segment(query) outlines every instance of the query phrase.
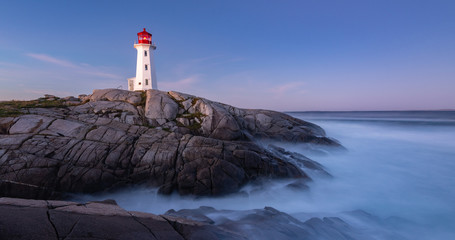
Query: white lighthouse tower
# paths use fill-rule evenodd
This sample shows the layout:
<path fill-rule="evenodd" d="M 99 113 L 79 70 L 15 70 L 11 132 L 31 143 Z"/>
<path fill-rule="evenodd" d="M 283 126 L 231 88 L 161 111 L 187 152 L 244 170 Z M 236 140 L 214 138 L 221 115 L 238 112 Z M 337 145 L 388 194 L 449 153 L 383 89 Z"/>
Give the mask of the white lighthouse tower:
<path fill-rule="evenodd" d="M 142 32 L 137 33 L 138 37 L 138 43 L 133 45 L 137 50 L 137 54 L 136 77 L 128 78 L 128 89 L 131 91 L 153 89 L 157 89 L 157 82 L 154 61 L 154 56 L 153 52 L 156 48 L 156 45 L 152 43 L 152 34 L 148 33 L 144 28 Z"/>

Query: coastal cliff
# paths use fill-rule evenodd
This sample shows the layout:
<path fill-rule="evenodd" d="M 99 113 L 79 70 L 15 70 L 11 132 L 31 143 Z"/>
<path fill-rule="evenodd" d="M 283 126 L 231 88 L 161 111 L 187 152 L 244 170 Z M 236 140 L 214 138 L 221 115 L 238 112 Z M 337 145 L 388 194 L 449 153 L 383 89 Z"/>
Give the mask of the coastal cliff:
<path fill-rule="evenodd" d="M 151 90 L 144 92 L 136 92 L 114 89 L 101 89 L 88 96 L 60 98 L 49 96 L 25 104 L 20 102 L 3 102 L 3 115 L 0 119 L 0 196 L 41 199 L 59 199 L 66 193 L 92 193 L 133 184 L 144 184 L 160 188 L 160 193 L 167 194 L 175 191 L 180 194 L 207 195 L 221 195 L 236 192 L 246 183 L 264 178 L 286 178 L 295 179 L 301 185 L 310 180 L 304 169 L 325 173 L 322 166 L 299 154 L 292 154 L 276 147 L 257 144 L 255 139 L 309 143 L 319 145 L 340 146 L 337 142 L 326 137 L 324 131 L 318 126 L 289 116 L 283 113 L 265 110 L 240 109 L 235 107 L 182 93 Z"/>

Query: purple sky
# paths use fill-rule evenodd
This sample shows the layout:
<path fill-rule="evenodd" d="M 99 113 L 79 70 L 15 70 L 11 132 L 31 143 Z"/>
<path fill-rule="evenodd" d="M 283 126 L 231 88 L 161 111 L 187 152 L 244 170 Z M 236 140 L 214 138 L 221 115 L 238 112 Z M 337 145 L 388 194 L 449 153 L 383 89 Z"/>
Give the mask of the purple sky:
<path fill-rule="evenodd" d="M 296 110 L 412 110 L 455 109 L 455 1 L 367 0 L 329 1 L 322 0 L 299 1 L 99 1 L 9 1 L 0 3 L 0 100 L 37 98 L 46 93 L 64 96 L 91 93 L 92 89 L 127 87 L 126 79 L 135 75 L 136 51 L 133 46 L 137 33 L 145 27 L 151 33 L 158 47 L 155 53 L 158 87 L 162 90 L 175 90 L 246 108 L 263 108 L 283 111 Z"/>

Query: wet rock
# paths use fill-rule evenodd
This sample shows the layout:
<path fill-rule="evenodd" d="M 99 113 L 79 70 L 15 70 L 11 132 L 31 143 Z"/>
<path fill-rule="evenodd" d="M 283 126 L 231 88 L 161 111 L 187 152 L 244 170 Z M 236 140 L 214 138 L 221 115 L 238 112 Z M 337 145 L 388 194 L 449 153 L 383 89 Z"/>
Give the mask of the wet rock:
<path fill-rule="evenodd" d="M 170 210 L 164 214 L 164 218 L 170 216 L 177 218 L 181 218 L 209 223 L 214 227 L 217 227 L 244 237 L 247 239 L 262 239 L 266 240 L 277 239 L 291 240 L 298 239 L 322 240 L 337 239 L 346 240 L 361 239 L 365 239 L 360 230 L 354 228 L 338 217 L 324 217 L 322 218 L 314 217 L 306 221 L 301 221 L 283 212 L 277 210 L 271 207 L 266 207 L 263 209 L 256 209 L 243 211 L 219 210 L 209 207 L 201 207 L 196 209 L 184 209 L 177 211 Z"/>
<path fill-rule="evenodd" d="M 270 240 L 281 239 L 329 240 L 333 239 L 348 240 L 361 240 L 376 237 L 383 239 L 415 239 L 401 233 L 404 229 L 408 233 L 419 229 L 417 224 L 402 219 L 382 219 L 360 210 L 356 211 L 335 214 L 315 213 L 298 213 L 290 215 L 271 207 L 243 211 L 223 210 L 203 206 L 195 209 L 170 210 L 161 215 L 124 210 L 111 200 L 82 203 L 63 201 L 30 200 L 13 198 L 0 198 L 0 239 L 156 239 L 205 239 L 209 240 L 226 239 L 257 239 Z M 400 226 L 394 226 L 397 222 Z"/>
<path fill-rule="evenodd" d="M 299 180 L 297 180 L 293 182 L 286 185 L 287 188 L 300 191 L 308 190 L 309 188 L 305 181 Z"/>

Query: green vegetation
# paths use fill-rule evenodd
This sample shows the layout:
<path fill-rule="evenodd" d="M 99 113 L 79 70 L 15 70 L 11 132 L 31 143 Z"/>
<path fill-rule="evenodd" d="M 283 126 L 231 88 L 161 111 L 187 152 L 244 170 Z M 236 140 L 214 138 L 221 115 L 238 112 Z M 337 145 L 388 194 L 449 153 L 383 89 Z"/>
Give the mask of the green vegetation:
<path fill-rule="evenodd" d="M 142 125 L 139 126 L 149 127 L 147 128 L 152 128 L 152 129 L 157 127 L 155 126 L 154 126 L 147 121 L 148 120 L 143 120 L 143 121 Z"/>
<path fill-rule="evenodd" d="M 18 101 L 14 100 L 10 101 L 6 101 L 0 102 L 0 117 L 13 117 L 18 116 L 24 114 L 23 109 L 34 108 L 46 108 L 63 107 L 67 107 L 67 106 L 63 100 L 57 99 L 53 100 L 49 100 L 44 98 L 38 98 L 40 99 L 25 101 Z"/>
<path fill-rule="evenodd" d="M 187 126 L 178 121 L 176 122 L 177 126 L 182 127 L 188 128 L 190 130 L 195 131 L 201 128 L 201 124 L 195 121 L 192 121 L 191 124 Z"/>
<path fill-rule="evenodd" d="M 179 114 L 178 113 L 177 118 L 184 118 L 188 119 L 191 124 L 187 126 L 186 126 L 181 123 L 177 121 L 177 125 L 183 127 L 185 127 L 191 130 L 197 130 L 201 128 L 201 123 L 203 120 L 202 118 L 206 116 L 206 115 L 200 112 L 196 112 L 194 113 Z M 197 119 L 198 119 L 198 121 L 194 120 Z"/>
<path fill-rule="evenodd" d="M 198 101 L 201 99 L 196 97 L 192 99 L 192 106 L 194 106 L 197 102 Z"/>
<path fill-rule="evenodd" d="M 23 113 L 17 110 L 13 109 L 0 109 L 0 117 L 15 117 L 20 115 L 23 114 Z"/>
<path fill-rule="evenodd" d="M 201 124 L 195 121 L 191 124 L 192 125 L 186 126 L 186 127 L 191 130 L 197 130 L 201 128 Z"/>
<path fill-rule="evenodd" d="M 147 99 L 146 91 L 142 91 L 141 94 L 141 103 L 140 101 L 139 105 L 145 107 L 146 103 L 146 97 Z"/>
<path fill-rule="evenodd" d="M 200 112 L 196 112 L 194 113 L 178 114 L 177 117 L 185 118 L 190 119 L 199 118 L 197 119 L 202 120 L 202 117 L 205 117 L 206 115 Z"/>
<path fill-rule="evenodd" d="M 182 102 L 186 100 L 178 100 L 168 92 L 167 91 L 168 96 L 178 104 L 179 108 L 185 109 L 184 108 L 184 107 L 182 103 Z"/>
<path fill-rule="evenodd" d="M 181 127 L 185 127 L 193 131 L 195 131 L 201 128 L 201 123 L 203 120 L 202 118 L 206 116 L 206 115 L 200 112 L 190 113 L 189 114 L 187 110 L 182 114 L 177 114 L 176 118 L 185 118 L 189 120 L 190 125 L 185 125 L 178 121 L 176 121 L 177 126 Z M 175 101 L 178 105 L 180 109 L 185 109 L 185 108 L 182 103 L 183 102 L 187 100 L 181 99 L 183 100 L 179 100 L 175 98 L 168 92 L 169 97 Z M 193 106 L 201 99 L 196 97 L 191 100 L 192 107 Z"/>
<path fill-rule="evenodd" d="M 134 104 L 135 107 L 140 106 L 145 107 L 146 104 L 146 100 L 147 96 L 146 92 L 147 91 L 137 90 L 134 92 L 139 92 L 140 94 L 141 100 L 138 104 Z"/>

